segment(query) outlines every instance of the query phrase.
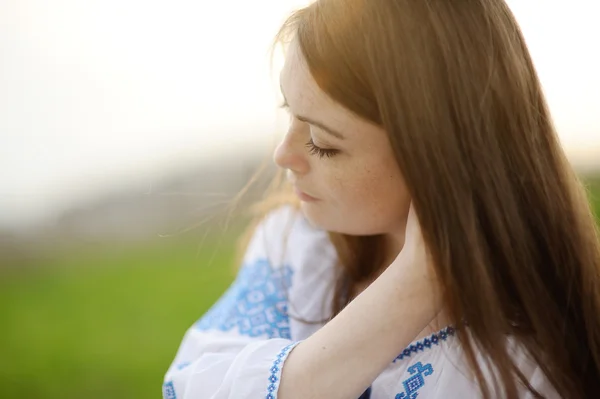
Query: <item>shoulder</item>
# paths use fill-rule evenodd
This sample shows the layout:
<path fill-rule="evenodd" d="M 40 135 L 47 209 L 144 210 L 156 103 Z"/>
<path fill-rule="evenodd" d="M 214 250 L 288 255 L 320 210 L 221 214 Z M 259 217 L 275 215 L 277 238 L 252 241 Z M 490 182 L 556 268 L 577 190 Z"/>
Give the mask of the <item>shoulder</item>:
<path fill-rule="evenodd" d="M 249 243 L 244 260 L 245 264 L 260 259 L 267 260 L 274 267 L 280 267 L 286 265 L 295 269 L 310 261 L 320 259 L 327 259 L 335 257 L 335 251 L 329 239 L 327 232 L 312 225 L 305 217 L 299 209 L 290 205 L 277 208 L 266 214 L 258 224 Z"/>
<path fill-rule="evenodd" d="M 272 211 L 264 217 L 255 230 L 246 254 L 240 275 L 242 276 L 253 271 L 274 281 L 274 276 L 285 276 L 285 295 L 291 307 L 290 311 L 294 319 L 290 322 L 296 338 L 303 338 L 311 334 L 319 325 L 302 323 L 296 320 L 324 320 L 331 316 L 330 305 L 333 298 L 333 287 L 339 272 L 337 252 L 330 240 L 327 232 L 312 225 L 296 207 L 286 206 Z"/>
<path fill-rule="evenodd" d="M 288 316 L 290 301 L 294 300 L 302 310 L 312 307 L 307 295 L 317 268 L 322 265 L 325 258 L 332 255 L 326 233 L 311 226 L 298 210 L 291 207 L 283 207 L 268 213 L 257 226 L 250 241 L 238 274 L 231 286 L 195 326 L 197 330 L 203 332 L 212 331 L 253 338 L 282 338 L 289 339 L 296 335 L 294 322 Z M 319 293 L 313 285 L 311 293 L 313 297 Z"/>
<path fill-rule="evenodd" d="M 467 361 L 459 342 L 456 340 L 443 357 L 440 379 L 440 387 L 443 391 L 452 392 L 454 397 L 461 397 L 460 395 L 469 393 L 479 395 L 480 389 Z M 551 399 L 560 398 L 540 366 L 529 354 L 525 346 L 513 337 L 508 337 L 506 341 L 507 349 L 517 368 L 532 387 L 545 398 Z M 495 392 L 497 388 L 495 384 L 499 379 L 496 369 L 490 361 L 489 357 L 476 349 L 476 360 L 480 367 L 489 389 Z M 520 398 L 530 398 L 534 397 L 528 389 L 519 382 L 517 382 Z"/>
<path fill-rule="evenodd" d="M 507 343 L 509 351 L 515 362 L 516 367 L 523 373 L 523 375 L 530 385 L 545 398 L 550 399 L 559 399 L 560 397 L 540 366 L 529 353 L 526 347 L 520 342 L 513 338 L 508 338 Z M 529 391 L 522 386 L 522 393 L 523 397 L 534 398 Z"/>
<path fill-rule="evenodd" d="M 385 397 L 408 398 L 416 397 L 433 398 L 456 399 L 461 398 L 481 398 L 480 387 L 467 359 L 459 339 L 454 332 L 448 335 L 448 329 L 444 329 L 428 338 L 417 342 L 408 347 L 380 377 L 373 387 L 376 398 Z M 540 367 L 530 356 L 522 344 L 511 338 L 507 338 L 507 348 L 517 367 L 531 386 L 546 399 L 559 399 L 558 395 Z M 501 397 L 495 385 L 500 380 L 488 356 L 476 349 L 475 358 L 481 370 L 493 397 Z M 524 385 L 517 382 L 519 389 L 519 398 L 534 398 Z"/>

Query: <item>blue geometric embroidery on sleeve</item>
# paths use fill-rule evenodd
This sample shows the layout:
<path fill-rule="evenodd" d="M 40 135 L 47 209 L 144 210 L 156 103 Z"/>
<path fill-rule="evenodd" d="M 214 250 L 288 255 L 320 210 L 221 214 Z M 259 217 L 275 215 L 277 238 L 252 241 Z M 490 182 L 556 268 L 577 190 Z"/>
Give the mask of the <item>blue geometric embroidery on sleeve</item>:
<path fill-rule="evenodd" d="M 394 363 L 399 360 L 409 357 L 413 354 L 429 349 L 434 345 L 439 345 L 440 342 L 446 341 L 450 337 L 455 335 L 455 329 L 450 326 L 443 329 L 438 332 L 433 334 L 429 337 L 422 340 L 416 342 L 408 347 L 399 355 L 394 359 Z"/>
<path fill-rule="evenodd" d="M 229 331 L 237 327 L 240 334 L 252 337 L 265 336 L 269 338 L 281 338 L 290 339 L 289 321 L 287 303 L 286 287 L 290 287 L 293 271 L 287 264 L 279 268 L 272 268 L 268 259 L 262 259 L 250 264 L 245 265 L 240 271 L 236 280 L 221 298 L 196 324 L 196 328 L 203 330 L 217 329 L 223 331 Z"/>
<path fill-rule="evenodd" d="M 163 399 L 176 399 L 176 396 L 174 386 L 173 384 L 170 380 L 169 382 L 165 382 L 163 385 Z"/>
<path fill-rule="evenodd" d="M 283 363 L 288 354 L 299 342 L 295 342 L 283 348 L 279 353 L 274 361 L 272 366 L 270 370 L 270 375 L 268 379 L 269 383 L 267 388 L 267 392 L 266 399 L 276 399 L 277 389 L 278 388 L 281 370 L 281 363 Z"/>
<path fill-rule="evenodd" d="M 398 393 L 395 397 L 395 399 L 416 399 L 418 396 L 418 391 L 425 386 L 425 376 L 429 376 L 434 372 L 433 368 L 430 363 L 424 365 L 420 362 L 418 362 L 408 368 L 408 370 L 411 375 L 410 377 L 403 381 L 404 392 Z"/>

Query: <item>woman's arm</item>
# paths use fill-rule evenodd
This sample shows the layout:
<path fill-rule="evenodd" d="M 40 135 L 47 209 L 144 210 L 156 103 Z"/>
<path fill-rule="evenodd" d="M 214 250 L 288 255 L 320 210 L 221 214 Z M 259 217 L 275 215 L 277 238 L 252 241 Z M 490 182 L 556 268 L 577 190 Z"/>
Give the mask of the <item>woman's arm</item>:
<path fill-rule="evenodd" d="M 411 207 L 408 219 L 405 245 L 399 256 L 373 283 L 330 322 L 310 337 L 296 346 L 287 357 L 283 369 L 278 394 L 278 399 L 315 398 L 345 399 L 358 397 L 392 361 L 432 320 L 440 310 L 439 294 L 436 290 L 431 268 L 426 261 L 426 253 L 415 212 Z"/>
<path fill-rule="evenodd" d="M 281 312 L 279 296 L 270 289 L 281 286 L 277 280 L 285 276 L 285 262 L 265 269 L 263 264 L 268 248 L 277 249 L 278 238 L 293 214 L 282 209 L 269 217 L 258 227 L 245 258 L 246 265 L 228 292 L 203 319 L 187 332 L 176 358 L 165 377 L 162 396 L 166 399 L 248 399 L 261 397 L 270 399 L 323 398 L 357 398 L 430 321 L 437 312 L 438 305 L 434 301 L 432 285 L 423 250 L 414 228 L 415 223 L 408 223 L 406 244 L 399 257 L 383 274 L 328 324 L 301 343 L 290 340 L 288 325 L 276 325 L 278 332 L 247 330 L 257 323 L 255 308 L 247 303 L 247 298 L 265 294 L 268 303 L 261 304 L 265 321 Z M 302 223 L 297 223 L 292 230 L 290 249 L 296 248 L 297 254 L 290 256 L 298 262 L 293 268 L 297 274 L 308 264 L 314 264 L 314 256 L 299 262 L 296 255 L 321 253 L 324 236 L 319 235 L 311 238 Z M 315 287 L 313 295 L 321 295 Z"/>

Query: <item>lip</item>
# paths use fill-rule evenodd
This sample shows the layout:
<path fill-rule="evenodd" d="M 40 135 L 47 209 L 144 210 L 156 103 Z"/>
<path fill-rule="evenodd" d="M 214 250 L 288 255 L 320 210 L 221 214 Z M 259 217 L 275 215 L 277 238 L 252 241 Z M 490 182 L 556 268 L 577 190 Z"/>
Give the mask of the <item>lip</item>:
<path fill-rule="evenodd" d="M 318 200 L 318 199 L 307 194 L 302 191 L 295 186 L 294 187 L 294 191 L 301 201 L 308 202 L 313 202 Z"/>

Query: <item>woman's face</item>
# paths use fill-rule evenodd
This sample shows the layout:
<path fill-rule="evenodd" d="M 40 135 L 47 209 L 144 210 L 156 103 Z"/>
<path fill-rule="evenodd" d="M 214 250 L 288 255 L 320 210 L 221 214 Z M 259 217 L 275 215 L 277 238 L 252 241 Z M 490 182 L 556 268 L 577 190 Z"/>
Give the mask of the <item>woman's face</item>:
<path fill-rule="evenodd" d="M 302 210 L 311 223 L 325 230 L 353 235 L 396 234 L 403 236 L 410 199 L 387 136 L 383 129 L 355 115 L 328 97 L 318 86 L 312 77 L 305 60 L 297 44 L 292 42 L 281 76 L 281 89 L 291 116 L 291 125 L 284 139 L 276 149 L 274 158 L 277 165 L 285 169 L 301 201 Z"/>

